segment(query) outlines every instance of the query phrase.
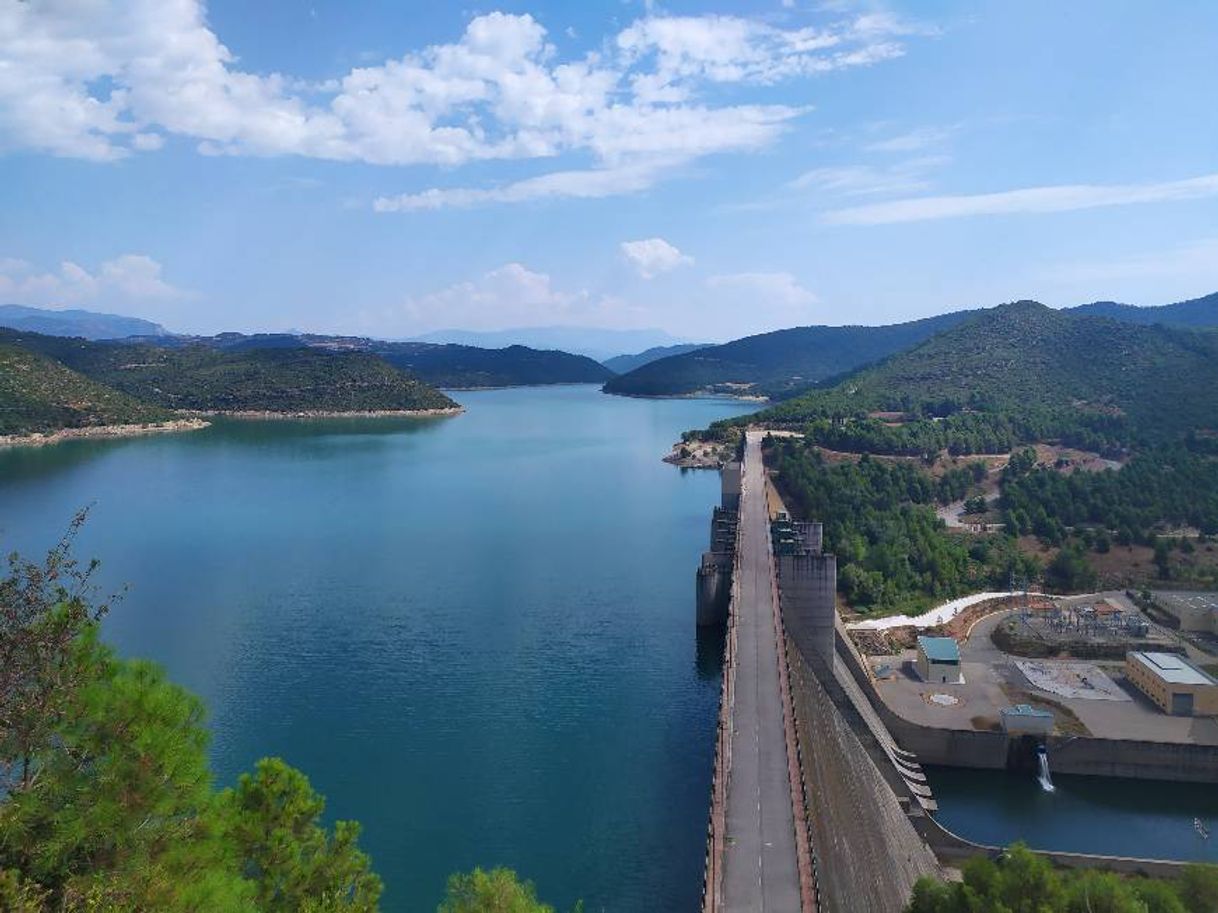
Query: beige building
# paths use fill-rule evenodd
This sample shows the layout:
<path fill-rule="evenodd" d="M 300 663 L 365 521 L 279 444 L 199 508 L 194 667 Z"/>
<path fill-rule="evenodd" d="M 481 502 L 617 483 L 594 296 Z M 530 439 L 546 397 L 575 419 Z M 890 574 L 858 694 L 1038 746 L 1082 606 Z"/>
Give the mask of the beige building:
<path fill-rule="evenodd" d="M 1167 714 L 1178 716 L 1218 716 L 1218 681 L 1181 656 L 1169 653 L 1136 651 L 1127 654 L 1125 668 L 1126 677 Z"/>
<path fill-rule="evenodd" d="M 1180 630 L 1186 632 L 1205 632 L 1218 635 L 1218 593 L 1172 593 L 1156 592 L 1155 599 L 1159 605 L 1180 622 Z"/>

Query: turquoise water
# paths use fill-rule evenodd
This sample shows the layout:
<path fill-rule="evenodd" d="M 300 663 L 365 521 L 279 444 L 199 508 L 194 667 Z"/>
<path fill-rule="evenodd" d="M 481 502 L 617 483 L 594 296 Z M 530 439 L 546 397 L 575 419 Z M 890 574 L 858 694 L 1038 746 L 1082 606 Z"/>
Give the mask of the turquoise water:
<path fill-rule="evenodd" d="M 1044 791 L 1031 773 L 1025 774 L 931 766 L 926 772 L 940 808 L 937 818 L 960 836 L 982 843 L 1004 846 L 1021 839 L 1034 848 L 1064 851 L 1218 863 L 1218 790 L 1211 784 L 1201 784 L 1053 775 L 1054 793 Z M 1214 835 L 1207 840 L 1200 836 L 1193 825 L 1199 817 Z"/>
<path fill-rule="evenodd" d="M 582 896 L 588 911 L 693 911 L 699 899 L 718 685 L 718 643 L 695 640 L 693 575 L 719 489 L 716 474 L 678 471 L 658 461 L 679 432 L 749 408 L 720 400 L 644 401 L 604 396 L 589 386 L 457 394 L 469 412 L 453 419 L 222 423 L 198 433 L 0 452 L 0 546 L 33 554 L 47 550 L 80 506 L 93 506 L 77 552 L 102 559 L 106 587 L 131 586 L 106 623 L 107 635 L 125 654 L 153 657 L 209 703 L 217 778 L 227 784 L 262 755 L 280 755 L 305 771 L 328 799 L 328 815 L 361 820 L 390 912 L 434 910 L 449 872 L 478 865 L 508 864 L 537 882 L 542 896 L 563 909 Z"/>

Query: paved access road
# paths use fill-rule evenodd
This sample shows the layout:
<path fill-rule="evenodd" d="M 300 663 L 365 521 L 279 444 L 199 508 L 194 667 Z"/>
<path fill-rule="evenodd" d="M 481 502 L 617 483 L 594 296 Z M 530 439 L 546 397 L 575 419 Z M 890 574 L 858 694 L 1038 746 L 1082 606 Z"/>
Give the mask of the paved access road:
<path fill-rule="evenodd" d="M 726 847 L 723 880 L 724 908 L 731 913 L 738 911 L 797 913 L 800 909 L 800 888 L 785 734 L 780 691 L 768 519 L 759 433 L 748 433 L 740 514 L 740 593 L 735 609 L 738 643 L 730 774 L 727 799 Z"/>

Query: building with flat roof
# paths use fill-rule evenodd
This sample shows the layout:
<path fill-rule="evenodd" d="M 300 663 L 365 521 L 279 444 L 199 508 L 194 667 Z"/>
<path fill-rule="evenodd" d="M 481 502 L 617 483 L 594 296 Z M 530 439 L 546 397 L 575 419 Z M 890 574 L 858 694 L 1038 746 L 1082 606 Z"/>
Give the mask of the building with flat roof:
<path fill-rule="evenodd" d="M 1011 707 L 1000 709 L 1000 716 L 1003 729 L 1007 733 L 1017 735 L 1029 734 L 1034 735 L 1050 735 L 1054 727 L 1054 715 L 1049 711 L 1037 708 L 1027 704 L 1018 704 Z"/>
<path fill-rule="evenodd" d="M 1170 653 L 1134 651 L 1126 655 L 1125 676 L 1165 713 L 1177 716 L 1218 716 L 1218 681 L 1180 655 Z"/>
<path fill-rule="evenodd" d="M 936 637 L 923 635 L 917 638 L 917 654 L 915 664 L 918 672 L 924 681 L 945 684 L 963 684 L 959 647 L 956 641 L 949 637 Z"/>
<path fill-rule="evenodd" d="M 1157 604 L 1179 621 L 1179 630 L 1186 632 L 1203 632 L 1218 635 L 1218 593 L 1210 592 L 1183 593 L 1157 592 L 1153 595 Z"/>

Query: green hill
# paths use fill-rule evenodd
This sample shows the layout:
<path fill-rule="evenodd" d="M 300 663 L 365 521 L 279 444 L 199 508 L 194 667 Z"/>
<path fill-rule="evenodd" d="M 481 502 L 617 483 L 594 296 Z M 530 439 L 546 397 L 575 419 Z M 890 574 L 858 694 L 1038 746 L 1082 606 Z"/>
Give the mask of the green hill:
<path fill-rule="evenodd" d="M 778 426 L 803 428 L 825 446 L 884 453 L 924 454 L 946 448 L 956 453 L 1005 452 L 1021 442 L 1054 439 L 1103 451 L 1122 450 L 1137 442 L 1161 440 L 1218 427 L 1218 333 L 1160 326 L 1145 326 L 1052 310 L 1034 302 L 1019 302 L 972 314 L 969 319 L 911 349 L 858 372 L 830 388 L 812 391 L 735 423 L 757 420 Z"/>
<path fill-rule="evenodd" d="M 148 403 L 165 408 L 204 411 L 339 412 L 444 409 L 457 405 L 447 396 L 371 354 L 358 352 L 338 352 L 309 348 L 256 349 L 225 351 L 201 344 L 170 348 L 143 343 L 133 344 L 0 332 L 0 340 L 52 358 L 93 380 Z"/>
<path fill-rule="evenodd" d="M 852 326 L 839 327 L 813 326 L 776 331 L 657 360 L 606 382 L 604 392 L 623 395 L 660 396 L 722 392 L 783 396 L 868 364 L 914 345 L 968 317 L 968 312 L 960 312 L 895 325 L 878 327 Z"/>
<path fill-rule="evenodd" d="M 500 349 L 490 349 L 454 344 L 402 343 L 384 343 L 372 342 L 369 349 L 394 366 L 407 370 L 435 386 L 451 388 L 470 388 L 573 383 L 601 383 L 613 376 L 613 372 L 589 357 L 555 350 L 541 350 L 515 345 Z"/>
<path fill-rule="evenodd" d="M 23 434 L 106 425 L 158 422 L 172 417 L 165 410 L 145 404 L 125 394 L 97 383 L 45 356 L 9 345 L 0 345 L 0 434 Z"/>
<path fill-rule="evenodd" d="M 1083 315 L 1108 317 L 1126 322 L 1148 325 L 1155 324 L 1194 327 L 1218 327 L 1218 292 L 1203 297 L 1158 307 L 1143 307 L 1113 302 L 1095 302 L 1069 309 L 1071 313 Z"/>
<path fill-rule="evenodd" d="M 570 383 L 602 383 L 614 374 L 590 357 L 556 350 L 545 350 L 516 345 L 493 349 L 466 345 L 419 342 L 394 342 L 358 337 L 309 334 L 263 333 L 255 334 L 223 333 L 208 337 L 175 337 L 168 339 L 138 340 L 162 347 L 184 348 L 199 345 L 232 353 L 260 349 L 314 349 L 335 352 L 360 352 L 372 354 L 434 386 L 464 389 Z"/>
<path fill-rule="evenodd" d="M 635 354 L 624 354 L 605 359 L 602 363 L 613 372 L 617 374 L 624 374 L 661 359 L 685 354 L 695 351 L 708 348 L 708 344 L 688 343 L 653 347 Z"/>

